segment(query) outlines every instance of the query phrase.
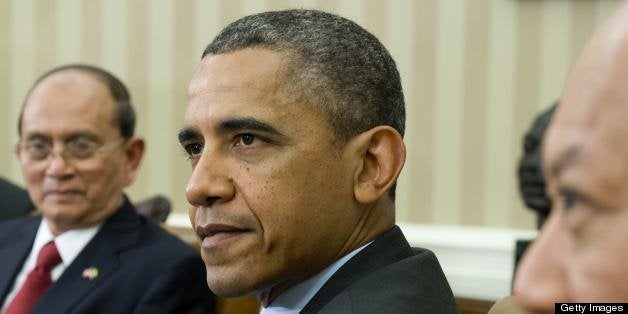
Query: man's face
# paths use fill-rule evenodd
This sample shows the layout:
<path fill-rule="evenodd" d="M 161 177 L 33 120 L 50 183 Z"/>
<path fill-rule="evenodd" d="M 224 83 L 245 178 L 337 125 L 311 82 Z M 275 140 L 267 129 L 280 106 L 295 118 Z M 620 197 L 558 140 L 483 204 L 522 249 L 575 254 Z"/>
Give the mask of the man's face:
<path fill-rule="evenodd" d="M 129 182 L 126 165 L 125 146 L 118 129 L 113 122 L 115 105 L 106 87 L 88 74 L 71 70 L 66 70 L 51 75 L 45 79 L 35 88 L 27 101 L 23 114 L 20 145 L 18 145 L 18 155 L 23 173 L 30 196 L 39 211 L 48 219 L 53 232 L 59 234 L 70 229 L 85 227 L 97 223 L 110 216 L 120 206 L 122 189 Z M 101 151 L 88 158 L 77 159 L 62 153 L 65 147 L 89 143 L 97 144 Z M 51 145 L 53 153 L 45 158 L 33 158 L 26 146 Z"/>
<path fill-rule="evenodd" d="M 360 212 L 356 207 L 353 195 L 353 182 L 357 159 L 347 155 L 344 149 L 332 143 L 332 130 L 326 119 L 306 105 L 299 103 L 282 89 L 280 72 L 283 55 L 264 49 L 243 49 L 231 53 L 204 57 L 196 70 L 189 86 L 189 103 L 179 140 L 190 157 L 193 172 L 186 188 L 186 195 L 190 205 L 190 219 L 202 242 L 201 253 L 207 268 L 208 286 L 219 295 L 233 296 L 262 290 L 274 286 L 273 290 L 286 288 L 314 274 L 349 250 Z"/>
<path fill-rule="evenodd" d="M 564 98 L 548 131 L 543 150 L 544 172 L 553 206 L 549 217 L 536 241 L 526 254 L 517 274 L 515 282 L 515 294 L 525 307 L 534 310 L 553 310 L 555 302 L 567 301 L 578 302 L 625 301 L 628 297 L 628 182 L 628 93 L 624 87 L 628 74 L 628 68 L 625 64 L 626 49 L 621 52 L 605 50 L 600 56 L 598 47 L 611 47 L 604 43 L 585 53 L 574 70 L 565 90 Z"/>

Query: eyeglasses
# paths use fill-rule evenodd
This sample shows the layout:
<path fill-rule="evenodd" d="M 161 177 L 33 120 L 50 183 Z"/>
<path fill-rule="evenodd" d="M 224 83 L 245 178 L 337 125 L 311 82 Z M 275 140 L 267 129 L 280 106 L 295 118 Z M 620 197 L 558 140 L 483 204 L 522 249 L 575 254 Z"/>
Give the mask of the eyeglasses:
<path fill-rule="evenodd" d="M 73 139 L 65 143 L 59 155 L 66 160 L 87 160 L 98 154 L 107 154 L 121 144 L 125 142 L 124 138 L 108 145 L 103 145 L 93 140 L 79 137 L 80 138 Z M 22 152 L 26 154 L 31 161 L 42 161 L 48 159 L 48 157 L 55 155 L 54 147 L 51 142 L 41 139 L 32 139 L 18 144 Z"/>

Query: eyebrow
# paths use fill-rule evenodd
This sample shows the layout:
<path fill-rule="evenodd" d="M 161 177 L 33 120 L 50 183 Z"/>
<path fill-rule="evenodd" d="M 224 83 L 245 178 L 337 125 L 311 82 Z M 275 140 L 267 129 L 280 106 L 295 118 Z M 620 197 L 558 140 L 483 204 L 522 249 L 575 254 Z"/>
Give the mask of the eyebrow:
<path fill-rule="evenodd" d="M 189 141 L 200 138 L 201 137 L 199 132 L 195 129 L 190 127 L 184 127 L 179 131 L 178 135 L 178 139 L 180 143 L 188 142 Z"/>
<path fill-rule="evenodd" d="M 567 167 L 572 164 L 577 160 L 580 155 L 581 150 L 579 146 L 572 145 L 563 151 L 556 160 L 550 163 L 548 168 L 551 175 L 554 176 L 558 176 Z"/>
<path fill-rule="evenodd" d="M 90 140 L 97 141 L 101 140 L 99 136 L 95 132 L 88 131 L 78 130 L 80 131 L 75 131 L 62 135 L 63 141 L 69 141 L 74 140 L 78 138 L 86 138 Z M 24 135 L 24 139 L 28 140 L 37 139 L 45 139 L 49 140 L 53 137 L 48 134 L 37 131 Z"/>
<path fill-rule="evenodd" d="M 284 137 L 286 136 L 270 125 L 254 118 L 246 117 L 242 118 L 234 118 L 223 120 L 218 124 L 217 128 L 220 133 L 232 133 L 246 131 L 257 131 L 280 137 Z M 178 139 L 180 143 L 196 140 L 202 137 L 200 132 L 195 127 L 183 127 L 178 134 Z"/>
<path fill-rule="evenodd" d="M 283 137 L 285 135 L 270 125 L 254 118 L 246 117 L 242 118 L 236 118 L 228 119 L 221 121 L 218 125 L 218 130 L 222 132 L 254 131 L 258 131 L 272 135 L 279 136 Z"/>

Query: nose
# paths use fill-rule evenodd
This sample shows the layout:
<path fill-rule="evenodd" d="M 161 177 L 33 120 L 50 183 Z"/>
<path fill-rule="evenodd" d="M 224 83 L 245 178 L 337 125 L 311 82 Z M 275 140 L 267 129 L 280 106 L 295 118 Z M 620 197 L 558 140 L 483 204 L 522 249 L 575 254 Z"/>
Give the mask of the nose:
<path fill-rule="evenodd" d="M 48 157 L 49 161 L 48 167 L 46 169 L 46 175 L 52 177 L 59 179 L 66 179 L 72 177 L 75 173 L 75 169 L 72 164 L 69 163 L 62 154 L 56 153 L 58 154 L 52 154 Z"/>
<path fill-rule="evenodd" d="M 205 207 L 209 207 L 217 203 L 227 202 L 233 198 L 235 194 L 235 189 L 233 180 L 229 174 L 230 172 L 228 162 L 223 161 L 224 157 L 216 156 L 205 151 L 194 168 L 186 187 L 186 198 L 191 205 L 197 207 L 201 206 Z"/>
<path fill-rule="evenodd" d="M 538 237 L 525 254 L 515 276 L 514 293 L 516 298 L 522 306 L 532 311 L 554 312 L 554 303 L 568 301 L 566 278 L 570 250 L 567 229 L 559 212 L 552 211 Z"/>

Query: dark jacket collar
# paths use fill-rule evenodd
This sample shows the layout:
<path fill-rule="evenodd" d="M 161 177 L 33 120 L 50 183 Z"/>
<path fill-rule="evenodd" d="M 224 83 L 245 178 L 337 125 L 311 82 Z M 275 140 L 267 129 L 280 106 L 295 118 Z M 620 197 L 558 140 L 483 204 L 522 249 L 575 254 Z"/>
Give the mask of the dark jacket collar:
<path fill-rule="evenodd" d="M 346 263 L 326 282 L 312 299 L 304 308 L 300 313 L 316 313 L 326 305 L 329 301 L 356 281 L 372 272 L 405 258 L 413 255 L 412 249 L 398 226 L 394 226 L 393 228 L 379 236 L 369 245 L 357 254 Z"/>

